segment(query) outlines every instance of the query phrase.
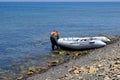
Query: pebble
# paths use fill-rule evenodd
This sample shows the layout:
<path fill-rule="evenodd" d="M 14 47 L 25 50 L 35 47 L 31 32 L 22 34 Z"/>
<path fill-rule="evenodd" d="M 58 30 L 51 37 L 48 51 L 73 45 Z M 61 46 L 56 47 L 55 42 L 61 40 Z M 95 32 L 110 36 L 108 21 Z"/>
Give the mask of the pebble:
<path fill-rule="evenodd" d="M 103 79 L 106 80 L 112 80 L 107 76 Z"/>
<path fill-rule="evenodd" d="M 19 76 L 16 80 L 22 80 L 23 79 L 23 75 Z"/>
<path fill-rule="evenodd" d="M 97 71 L 98 69 L 93 66 L 90 66 L 89 73 L 91 74 Z"/>
<path fill-rule="evenodd" d="M 120 75 L 117 75 L 117 78 L 120 78 Z"/>

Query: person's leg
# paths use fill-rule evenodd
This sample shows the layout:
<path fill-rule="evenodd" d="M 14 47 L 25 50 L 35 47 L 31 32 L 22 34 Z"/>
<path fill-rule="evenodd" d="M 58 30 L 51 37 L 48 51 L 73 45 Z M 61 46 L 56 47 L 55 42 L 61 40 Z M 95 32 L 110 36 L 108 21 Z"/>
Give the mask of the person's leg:
<path fill-rule="evenodd" d="M 59 48 L 59 46 L 56 40 L 55 41 L 55 45 L 58 50 Z"/>
<path fill-rule="evenodd" d="M 52 50 L 56 49 L 55 48 L 55 41 L 53 37 L 50 37 L 51 42 L 52 46 Z"/>
<path fill-rule="evenodd" d="M 55 47 L 53 43 L 52 45 L 52 50 L 54 50 L 54 46 Z"/>

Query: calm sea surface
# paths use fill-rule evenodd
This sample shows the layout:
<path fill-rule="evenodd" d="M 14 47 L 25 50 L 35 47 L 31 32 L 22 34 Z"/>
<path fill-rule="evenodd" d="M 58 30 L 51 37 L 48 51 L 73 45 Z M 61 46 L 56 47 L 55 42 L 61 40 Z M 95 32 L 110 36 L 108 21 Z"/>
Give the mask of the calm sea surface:
<path fill-rule="evenodd" d="M 104 3 L 106 2 L 99 3 L 95 2 L 87 3 L 73 3 L 75 2 L 67 3 L 57 3 L 53 2 L 49 3 L 31 3 L 23 3 L 18 3 L 14 2 L 8 3 L 10 2 L 5 3 L 1 2 L 0 5 L 0 71 L 9 71 L 10 67 L 14 62 L 18 63 L 28 57 L 34 57 L 34 62 L 28 63 L 30 64 L 28 65 L 33 65 L 33 63 L 39 61 L 43 62 L 42 61 L 46 60 L 51 52 L 51 48 L 49 38 L 49 32 L 55 29 L 59 31 L 60 37 L 66 37 L 73 36 L 71 37 L 78 36 L 94 36 L 99 34 L 112 35 L 119 35 L 120 33 L 120 3 L 118 2 L 114 3 L 116 2 Z M 32 61 L 30 58 L 28 62 Z M 26 61 L 27 63 L 27 60 L 23 61 L 25 62 Z"/>

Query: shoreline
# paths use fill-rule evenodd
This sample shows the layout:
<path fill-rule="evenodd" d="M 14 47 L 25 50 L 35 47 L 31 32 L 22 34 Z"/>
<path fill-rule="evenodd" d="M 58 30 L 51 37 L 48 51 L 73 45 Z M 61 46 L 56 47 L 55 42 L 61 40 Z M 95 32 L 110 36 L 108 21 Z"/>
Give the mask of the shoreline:
<path fill-rule="evenodd" d="M 120 52 L 120 36 L 117 42 L 113 43 L 108 45 L 102 48 L 96 49 L 93 51 L 87 54 L 79 56 L 79 58 L 74 59 L 67 62 L 51 68 L 49 69 L 45 72 L 40 74 L 36 74 L 32 76 L 27 78 L 27 80 L 68 80 L 72 79 L 74 80 L 78 80 L 82 79 L 82 80 L 86 79 L 84 80 L 91 78 L 89 79 L 93 78 L 91 79 L 96 79 L 101 78 L 99 79 L 109 78 L 109 76 L 106 77 L 106 74 L 102 75 L 102 77 L 100 76 L 99 77 L 97 72 L 98 70 L 100 75 L 102 72 L 100 72 L 100 70 L 101 66 L 100 68 L 101 64 L 103 69 L 104 68 L 107 66 L 104 65 L 103 67 L 103 64 L 109 65 L 107 64 L 114 64 L 109 62 L 114 62 L 114 59 L 120 59 L 120 57 L 118 56 Z M 85 68 L 85 71 L 80 71 L 75 69 L 76 66 L 79 70 L 81 66 L 82 67 Z M 120 77 L 120 76 L 116 74 L 116 77 L 117 75 L 119 79 Z M 74 70 L 71 73 L 70 69 Z M 76 73 L 73 72 L 76 70 Z M 80 76 L 77 76 L 78 75 Z"/>

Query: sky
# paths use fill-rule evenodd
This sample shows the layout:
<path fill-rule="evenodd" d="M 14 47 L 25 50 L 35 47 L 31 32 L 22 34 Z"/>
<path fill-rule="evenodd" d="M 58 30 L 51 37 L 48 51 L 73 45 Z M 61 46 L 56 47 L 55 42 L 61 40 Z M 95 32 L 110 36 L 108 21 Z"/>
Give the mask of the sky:
<path fill-rule="evenodd" d="M 0 2 L 115 2 L 119 1 L 120 3 L 120 0 L 0 0 Z"/>

